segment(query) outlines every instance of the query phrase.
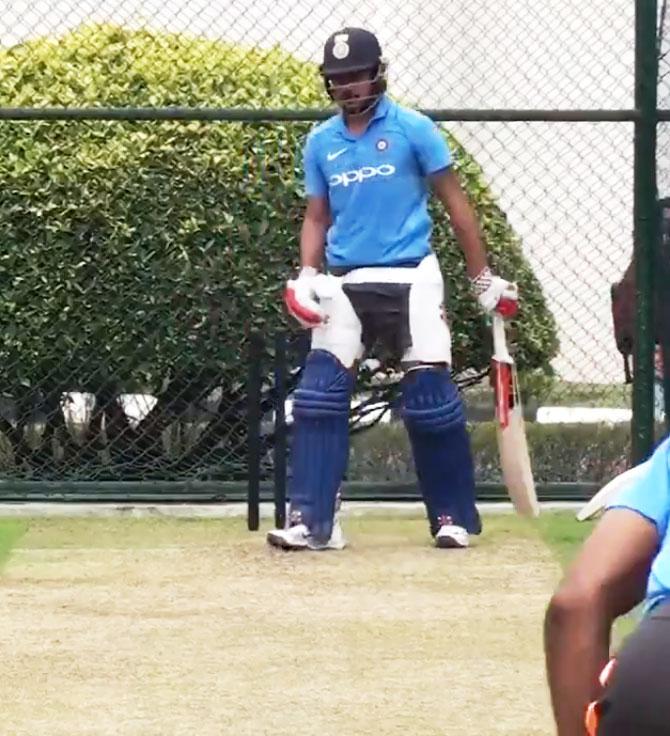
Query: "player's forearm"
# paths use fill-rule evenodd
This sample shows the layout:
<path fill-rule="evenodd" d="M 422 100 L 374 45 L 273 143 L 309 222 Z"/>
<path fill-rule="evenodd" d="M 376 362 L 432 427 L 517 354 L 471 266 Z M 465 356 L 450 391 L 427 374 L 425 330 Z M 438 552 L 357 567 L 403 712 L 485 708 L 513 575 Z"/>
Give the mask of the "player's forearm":
<path fill-rule="evenodd" d="M 586 732 L 584 722 L 587 706 L 598 694 L 598 676 L 608 659 L 611 624 L 602 604 L 594 601 L 565 600 L 556 595 L 549 606 L 545 620 L 545 648 L 548 679 L 553 709 L 557 727 L 557 736 L 585 736 Z"/>
<path fill-rule="evenodd" d="M 300 253 L 301 267 L 311 267 L 319 270 L 323 262 L 327 225 L 319 220 L 310 218 L 306 218 L 302 227 L 300 241 Z"/>
<path fill-rule="evenodd" d="M 458 243 L 465 257 L 468 276 L 472 278 L 476 277 L 487 265 L 486 253 L 478 224 L 473 213 L 470 208 L 463 207 L 451 212 L 451 224 Z"/>

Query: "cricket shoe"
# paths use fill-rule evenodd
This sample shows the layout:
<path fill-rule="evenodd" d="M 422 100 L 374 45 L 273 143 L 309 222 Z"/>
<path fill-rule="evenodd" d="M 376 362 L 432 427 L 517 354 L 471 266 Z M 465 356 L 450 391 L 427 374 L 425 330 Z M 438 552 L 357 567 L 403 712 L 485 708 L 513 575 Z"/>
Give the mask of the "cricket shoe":
<path fill-rule="evenodd" d="M 346 543 L 340 523 L 336 518 L 329 540 L 325 543 L 318 543 L 311 535 L 308 528 L 305 524 L 299 523 L 284 529 L 276 529 L 269 531 L 266 538 L 269 545 L 286 550 L 310 550 L 314 551 L 331 550 L 341 550 L 345 548 Z"/>
<path fill-rule="evenodd" d="M 469 546 L 469 536 L 466 529 L 452 523 L 451 517 L 442 517 L 438 520 L 440 525 L 435 536 L 435 546 L 439 548 L 465 548 Z"/>

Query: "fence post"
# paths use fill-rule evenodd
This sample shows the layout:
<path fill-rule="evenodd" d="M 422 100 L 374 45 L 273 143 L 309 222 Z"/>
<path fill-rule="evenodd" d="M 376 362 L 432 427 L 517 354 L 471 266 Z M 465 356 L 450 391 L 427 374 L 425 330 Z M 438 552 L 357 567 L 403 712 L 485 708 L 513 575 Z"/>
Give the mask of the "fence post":
<path fill-rule="evenodd" d="M 260 474 L 261 452 L 261 422 L 262 416 L 261 405 L 262 360 L 264 344 L 262 336 L 257 333 L 251 333 L 250 338 L 248 361 L 247 404 L 248 460 L 247 517 L 247 526 L 250 531 L 258 531 L 260 524 Z"/>
<path fill-rule="evenodd" d="M 276 528 L 283 528 L 286 520 L 286 467 L 287 445 L 287 431 L 285 413 L 285 404 L 287 393 L 287 340 L 285 332 L 278 332 L 275 338 L 275 367 L 274 371 L 275 387 L 274 456 L 274 511 Z"/>
<path fill-rule="evenodd" d="M 636 0 L 635 9 L 635 106 L 639 114 L 635 124 L 634 147 L 634 254 L 635 272 L 636 334 L 634 360 L 632 440 L 632 460 L 635 465 L 645 459 L 651 452 L 654 440 L 654 384 L 653 275 L 658 222 L 657 216 L 656 158 L 657 84 L 657 47 L 656 36 L 657 0 Z"/>
<path fill-rule="evenodd" d="M 657 243 L 658 248 L 655 287 L 655 306 L 659 311 L 657 320 L 660 330 L 660 342 L 663 371 L 662 385 L 663 389 L 663 405 L 665 416 L 665 428 L 666 434 L 670 434 L 670 198 L 666 197 L 659 202 L 659 227 L 660 231 Z"/>

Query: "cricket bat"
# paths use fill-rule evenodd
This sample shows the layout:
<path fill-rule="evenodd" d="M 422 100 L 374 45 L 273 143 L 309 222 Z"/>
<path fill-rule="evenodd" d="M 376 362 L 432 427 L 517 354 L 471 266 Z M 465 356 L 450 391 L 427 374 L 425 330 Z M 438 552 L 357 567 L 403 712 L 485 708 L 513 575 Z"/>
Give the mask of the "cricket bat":
<path fill-rule="evenodd" d="M 647 462 L 635 466 L 616 476 L 602 487 L 579 511 L 576 515 L 577 521 L 584 521 L 592 519 L 598 515 L 610 502 L 614 500 L 617 494 L 623 490 L 631 486 L 647 469 Z"/>
<path fill-rule="evenodd" d="M 494 311 L 493 316 L 493 342 L 494 352 L 492 362 L 497 442 L 503 479 L 515 510 L 520 515 L 537 517 L 540 512 L 528 449 L 520 394 L 515 363 L 508 350 L 503 316 Z"/>

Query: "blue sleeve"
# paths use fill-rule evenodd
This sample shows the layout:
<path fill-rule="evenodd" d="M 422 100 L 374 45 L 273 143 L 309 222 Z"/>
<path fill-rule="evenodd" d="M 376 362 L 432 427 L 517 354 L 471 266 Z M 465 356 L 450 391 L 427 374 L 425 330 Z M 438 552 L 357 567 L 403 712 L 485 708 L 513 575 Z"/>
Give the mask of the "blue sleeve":
<path fill-rule="evenodd" d="M 650 459 L 645 463 L 646 469 L 643 475 L 627 488 L 623 489 L 615 499 L 607 505 L 607 509 L 618 508 L 624 508 L 632 510 L 640 514 L 654 523 L 661 538 L 665 537 L 668 527 L 668 521 L 670 514 L 670 506 L 669 477 L 670 473 L 669 456 L 670 439 L 666 439 L 656 450 Z"/>
<path fill-rule="evenodd" d="M 319 164 L 317 154 L 317 145 L 314 137 L 311 133 L 307 138 L 303 151 L 303 164 L 305 189 L 307 197 L 326 197 L 328 193 L 327 181 Z"/>
<path fill-rule="evenodd" d="M 410 128 L 413 147 L 416 152 L 423 175 L 427 176 L 452 165 L 453 161 L 453 156 L 445 138 L 436 123 L 427 116 L 420 114 L 413 122 Z"/>

